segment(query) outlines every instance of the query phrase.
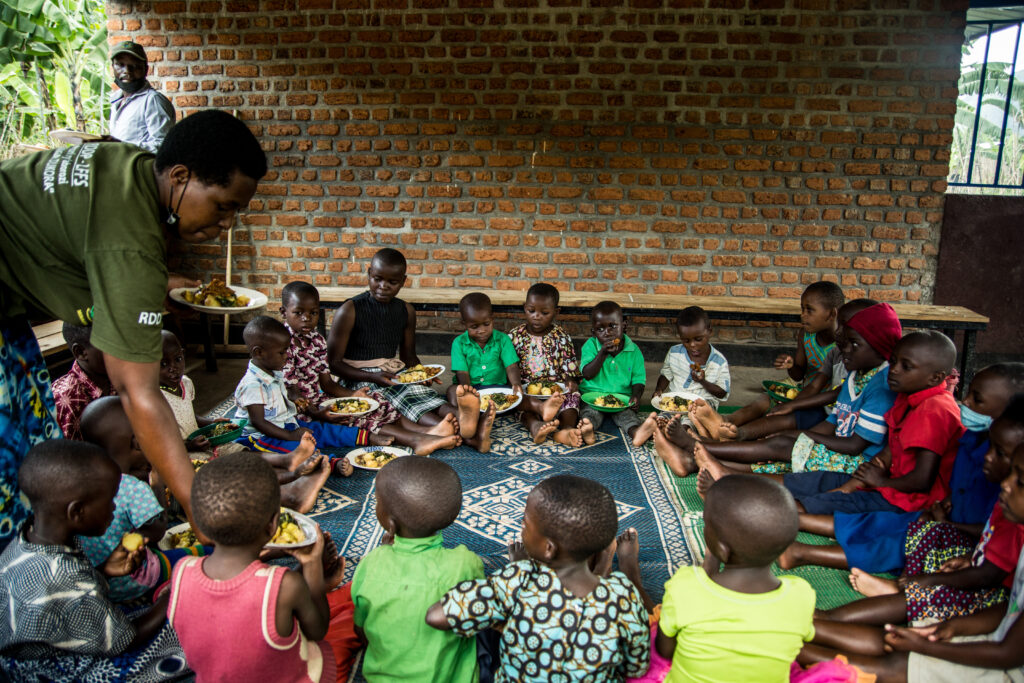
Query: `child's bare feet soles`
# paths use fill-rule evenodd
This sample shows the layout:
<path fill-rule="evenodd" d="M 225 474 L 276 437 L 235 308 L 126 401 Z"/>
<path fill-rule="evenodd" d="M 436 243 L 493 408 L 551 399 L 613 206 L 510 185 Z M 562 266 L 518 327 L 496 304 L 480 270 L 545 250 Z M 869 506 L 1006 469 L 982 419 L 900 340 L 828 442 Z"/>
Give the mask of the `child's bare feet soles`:
<path fill-rule="evenodd" d="M 542 419 L 546 422 L 554 420 L 557 416 L 565 400 L 565 396 L 560 393 L 556 393 L 544 402 L 541 415 Z"/>
<path fill-rule="evenodd" d="M 533 434 L 533 442 L 538 445 L 542 443 L 558 429 L 558 422 L 554 420 L 542 423 L 536 423 L 531 430 Z"/>
<path fill-rule="evenodd" d="M 661 430 L 655 430 L 653 434 L 656 452 L 666 463 L 676 476 L 684 477 L 697 471 L 698 467 L 692 454 L 686 452 L 679 446 L 668 440 Z"/>
<path fill-rule="evenodd" d="M 853 568 L 850 573 L 849 580 L 853 589 L 868 597 L 895 594 L 899 592 L 898 583 L 894 580 L 874 576 L 858 568 Z"/>
<path fill-rule="evenodd" d="M 387 436 L 371 432 L 368 440 L 370 445 L 389 446 L 394 442 L 394 436 Z"/>
<path fill-rule="evenodd" d="M 446 414 L 439 423 L 428 429 L 425 433 L 430 435 L 441 436 L 450 436 L 460 432 L 460 423 L 453 414 Z M 474 422 L 473 428 L 477 427 Z"/>
<path fill-rule="evenodd" d="M 300 513 L 305 513 L 311 510 L 315 506 L 318 495 L 331 473 L 330 464 L 327 458 L 322 458 L 319 469 L 313 473 L 281 487 L 282 495 L 282 503 Z M 285 504 L 286 499 L 290 504 Z"/>
<path fill-rule="evenodd" d="M 457 434 L 453 434 L 448 436 L 438 436 L 424 435 L 420 438 L 416 440 L 414 451 L 415 455 L 425 456 L 430 454 L 439 449 L 452 449 L 461 444 L 461 437 Z"/>
<path fill-rule="evenodd" d="M 713 480 L 717 480 L 724 476 L 728 476 L 731 472 L 700 443 L 696 443 L 693 450 L 693 455 L 698 467 L 707 471 Z"/>
<path fill-rule="evenodd" d="M 469 438 L 475 435 L 479 418 L 480 408 L 480 398 L 476 389 L 469 385 L 459 385 L 456 389 L 456 401 L 458 409 L 458 418 L 460 433 L 463 438 Z"/>
<path fill-rule="evenodd" d="M 529 559 L 524 544 L 520 541 L 517 540 L 509 542 L 508 547 L 508 553 L 510 562 L 516 562 L 522 560 Z"/>
<path fill-rule="evenodd" d="M 687 450 L 691 450 L 695 443 L 700 442 L 692 430 L 682 423 L 680 415 L 674 415 L 665 423 L 661 430 L 668 440 L 677 445 Z"/>
<path fill-rule="evenodd" d="M 709 488 L 714 484 L 715 480 L 707 469 L 700 469 L 697 476 L 697 490 L 699 497 L 703 500 L 705 499 Z"/>
<path fill-rule="evenodd" d="M 475 446 L 480 453 L 489 453 L 492 442 L 491 437 L 491 433 L 496 415 L 496 407 L 494 403 L 490 403 L 488 410 L 484 414 L 482 422 L 479 422 L 476 435 L 473 440 L 475 441 Z"/>
<path fill-rule="evenodd" d="M 578 423 L 578 428 L 581 433 L 583 441 L 586 445 L 592 445 L 597 442 L 594 428 L 589 418 L 584 418 Z"/>
<path fill-rule="evenodd" d="M 724 438 L 720 432 L 723 421 L 722 417 L 715 409 L 702 399 L 695 399 L 691 405 L 689 411 L 691 418 L 696 422 L 700 422 L 713 438 L 720 439 Z"/>
<path fill-rule="evenodd" d="M 720 424 L 717 432 L 719 440 L 725 441 L 738 440 L 743 440 L 742 433 L 742 427 L 736 425 L 723 419 Z"/>
<path fill-rule="evenodd" d="M 319 465 L 323 455 L 319 451 L 315 451 L 298 465 L 293 471 L 298 476 L 305 476 L 314 472 Z"/>
<path fill-rule="evenodd" d="M 305 465 L 307 460 L 313 455 L 316 448 L 316 441 L 314 436 L 309 432 L 304 432 L 298 446 L 289 454 L 290 458 L 287 468 L 290 471 L 294 471 L 298 468 Z M 306 471 L 301 474 L 306 474 Z"/>
<path fill-rule="evenodd" d="M 637 429 L 632 439 L 632 443 L 636 448 L 642 445 L 653 436 L 654 431 L 658 429 L 657 414 L 652 412 L 648 416 Z"/>
<path fill-rule="evenodd" d="M 322 560 L 324 581 L 328 591 L 332 590 L 338 587 L 343 580 L 345 565 L 345 558 L 338 553 L 336 546 L 329 532 L 323 532 L 324 544 Z"/>
<path fill-rule="evenodd" d="M 581 429 L 577 427 L 558 429 L 552 436 L 553 440 L 563 445 L 574 447 L 579 447 L 583 445 L 583 437 Z"/>

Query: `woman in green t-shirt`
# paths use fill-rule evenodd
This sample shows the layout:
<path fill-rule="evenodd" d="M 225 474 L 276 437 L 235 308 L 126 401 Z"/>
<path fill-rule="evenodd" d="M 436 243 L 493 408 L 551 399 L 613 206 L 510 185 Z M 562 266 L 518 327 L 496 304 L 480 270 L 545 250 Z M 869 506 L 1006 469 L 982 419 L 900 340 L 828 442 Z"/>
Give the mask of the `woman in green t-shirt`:
<path fill-rule="evenodd" d="M 266 158 L 255 137 L 241 121 L 223 112 L 212 110 L 196 113 L 174 126 L 156 156 L 127 143 L 91 143 L 36 153 L 0 164 L 0 548 L 14 535 L 27 515 L 17 491 L 17 471 L 28 449 L 47 438 L 60 438 L 48 373 L 26 315 L 32 310 L 75 324 L 92 325 L 91 343 L 103 353 L 107 373 L 124 406 L 142 450 L 191 517 L 190 494 L 193 471 L 172 413 L 159 390 L 162 316 L 168 285 L 166 240 L 173 237 L 192 244 L 214 239 L 233 225 L 237 212 L 246 208 L 266 170 Z"/>

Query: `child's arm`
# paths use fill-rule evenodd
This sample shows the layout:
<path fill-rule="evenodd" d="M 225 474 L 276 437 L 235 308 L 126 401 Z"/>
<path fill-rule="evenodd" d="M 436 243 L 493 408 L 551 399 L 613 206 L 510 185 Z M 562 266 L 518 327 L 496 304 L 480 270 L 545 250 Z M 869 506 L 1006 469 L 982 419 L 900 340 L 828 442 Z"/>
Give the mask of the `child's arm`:
<path fill-rule="evenodd" d="M 653 394 L 652 398 L 659 396 L 668 388 L 670 380 L 662 374 L 659 375 Z"/>
<path fill-rule="evenodd" d="M 279 635 L 286 636 L 291 634 L 293 616 L 298 620 L 300 628 L 307 638 L 313 640 L 321 640 L 327 634 L 330 618 L 322 567 L 323 563 L 322 557 L 324 545 L 323 535 L 318 526 L 316 541 L 312 546 L 287 551 L 300 562 L 301 574 L 289 570 L 282 579 L 277 601 L 276 624 Z"/>
<path fill-rule="evenodd" d="M 506 375 L 512 389 L 521 395 L 524 393 L 522 386 L 521 370 L 518 361 L 507 366 L 506 367 Z"/>
<path fill-rule="evenodd" d="M 803 379 L 806 371 L 807 362 L 805 352 L 803 346 L 803 337 L 802 332 L 798 334 L 796 353 L 792 355 L 788 354 L 781 354 L 775 359 L 774 366 L 777 369 L 785 369 L 793 380 L 799 381 Z"/>
<path fill-rule="evenodd" d="M 426 616 L 426 623 L 433 628 L 444 631 L 448 631 L 453 630 L 449 622 L 443 611 L 441 601 L 438 601 L 429 607 Z"/>
<path fill-rule="evenodd" d="M 976 589 L 993 588 L 999 586 L 1007 576 L 1008 572 L 986 559 L 980 566 L 972 566 L 956 571 L 952 571 L 909 577 L 900 577 L 901 587 L 906 583 L 913 582 L 925 587 L 944 586 L 961 589 Z"/>
<path fill-rule="evenodd" d="M 707 391 L 713 396 L 719 399 L 725 398 L 728 392 L 723 388 L 718 385 L 706 380 L 704 367 L 698 367 L 691 370 L 691 377 L 696 381 Z"/>
<path fill-rule="evenodd" d="M 791 401 L 779 404 L 769 411 L 768 415 L 782 415 L 791 414 L 798 410 L 827 406 L 835 402 L 838 398 L 840 390 L 838 389 L 812 393 L 808 390 L 810 386 L 801 392 L 796 398 Z M 813 385 L 817 380 L 817 376 L 811 383 Z"/>
<path fill-rule="evenodd" d="M 582 368 L 581 373 L 584 379 L 592 379 L 598 375 L 604 363 L 610 352 L 616 349 L 618 345 L 611 341 L 599 345 L 595 357 L 591 360 Z"/>
<path fill-rule="evenodd" d="M 399 358 L 409 367 L 414 366 L 420 363 L 416 350 L 416 342 L 415 338 L 416 324 L 416 313 L 411 304 L 406 303 L 407 317 L 407 323 L 399 349 Z M 439 384 L 440 378 L 435 378 Z"/>
<path fill-rule="evenodd" d="M 855 433 L 847 437 L 840 437 L 835 435 L 835 425 L 828 421 L 824 421 L 804 432 L 814 442 L 822 444 L 831 450 L 848 455 L 858 455 L 871 445 L 867 440 Z"/>
<path fill-rule="evenodd" d="M 269 437 L 287 441 L 295 441 L 300 440 L 303 434 L 311 431 L 303 427 L 290 431 L 277 426 L 269 422 L 265 417 L 263 404 L 252 404 L 245 407 L 249 416 L 249 423 L 253 428 Z"/>
<path fill-rule="evenodd" d="M 147 644 L 161 629 L 166 621 L 170 591 L 163 591 L 149 610 L 132 620 L 132 625 L 135 631 L 135 635 L 125 651 L 130 652 Z"/>
<path fill-rule="evenodd" d="M 817 396 L 828 387 L 831 380 L 831 374 L 824 371 L 820 371 L 815 374 L 804 388 L 800 390 L 798 394 L 794 400 L 802 398 Z"/>
<path fill-rule="evenodd" d="M 887 649 L 916 652 L 952 662 L 980 668 L 1003 669 L 1015 669 L 1024 665 L 1024 620 L 1018 618 L 1012 625 L 1002 641 L 975 641 L 964 643 L 946 642 L 950 637 L 962 635 L 979 635 L 992 632 L 997 628 L 1006 609 L 1002 604 L 968 617 L 960 618 L 922 629 L 904 628 L 887 625 L 885 639 Z M 990 627 L 985 631 L 977 631 L 982 626 Z"/>
<path fill-rule="evenodd" d="M 658 654 L 665 659 L 671 661 L 673 657 L 676 646 L 676 639 L 664 634 L 659 625 L 655 640 L 655 648 Z"/>
<path fill-rule="evenodd" d="M 458 385 L 472 385 L 471 378 L 469 372 L 465 371 L 455 371 L 456 380 Z"/>
<path fill-rule="evenodd" d="M 924 448 L 918 448 L 913 471 L 903 476 L 894 478 L 889 476 L 890 469 L 878 467 L 865 467 L 872 462 L 862 464 L 852 476 L 856 479 L 874 488 L 887 487 L 903 492 L 922 492 L 930 489 L 938 473 L 940 461 L 940 455 Z"/>

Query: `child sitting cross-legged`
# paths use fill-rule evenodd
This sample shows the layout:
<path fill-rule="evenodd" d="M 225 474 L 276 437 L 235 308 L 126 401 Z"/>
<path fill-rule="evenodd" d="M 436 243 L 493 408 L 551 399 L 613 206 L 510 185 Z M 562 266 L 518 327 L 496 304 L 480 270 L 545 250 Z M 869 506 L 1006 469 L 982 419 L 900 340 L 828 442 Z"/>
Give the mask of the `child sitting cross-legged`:
<path fill-rule="evenodd" d="M 536 283 L 529 288 L 526 295 L 524 310 L 527 322 L 513 329 L 509 335 L 518 355 L 522 381 L 528 389 L 520 406 L 520 417 L 536 443 L 541 444 L 550 437 L 564 445 L 578 447 L 584 444 L 583 427 L 592 432 L 593 426 L 579 421 L 580 395 L 578 391 L 580 374 L 578 361 L 571 337 L 554 322 L 558 313 L 559 291 L 549 283 Z M 555 390 L 547 400 L 530 394 L 529 384 L 539 382 L 559 382 L 565 385 L 565 392 Z"/>
<path fill-rule="evenodd" d="M 449 465 L 434 459 L 405 457 L 392 460 L 381 469 L 376 478 L 376 514 L 390 541 L 368 553 L 359 563 L 352 582 L 352 597 L 355 607 L 354 622 L 358 631 L 366 636 L 367 648 L 361 671 L 367 680 L 476 681 L 478 677 L 476 641 L 431 628 L 424 622 L 424 614 L 453 584 L 484 576 L 481 559 L 463 546 L 444 548 L 441 531 L 453 523 L 462 506 L 462 487 L 458 476 Z"/>
<path fill-rule="evenodd" d="M 282 370 L 285 364 L 291 337 L 282 323 L 268 316 L 257 316 L 246 325 L 243 336 L 251 356 L 247 371 L 235 390 L 236 418 L 249 418 L 245 431 L 237 442 L 261 451 L 292 452 L 299 447 L 304 434 L 311 434 L 318 446 L 325 448 L 339 448 L 370 444 L 387 445 L 392 443 L 394 437 L 385 437 L 354 427 L 318 421 L 299 421 L 296 406 L 289 398 Z M 348 477 L 352 471 L 351 465 L 346 458 L 324 458 L 317 476 L 321 487 L 332 471 Z"/>
<path fill-rule="evenodd" d="M 594 574 L 588 562 L 604 550 L 615 540 L 617 525 L 616 504 L 609 491 L 598 482 L 570 475 L 559 475 L 543 481 L 529 493 L 523 518 L 522 543 L 528 558 L 515 561 L 491 576 L 457 584 L 426 612 L 427 623 L 436 628 L 468 636 L 503 623 L 501 658 L 495 674 L 495 682 L 570 680 L 609 681 L 642 675 L 649 667 L 650 639 L 647 612 L 639 592 L 624 574 L 612 571 L 607 577 Z"/>
<path fill-rule="evenodd" d="M 65 322 L 63 326 L 63 336 L 74 359 L 72 366 L 67 373 L 53 382 L 52 388 L 55 402 L 57 419 L 65 438 L 81 440 L 80 421 L 81 413 L 90 402 L 104 396 L 111 396 L 116 394 L 106 373 L 103 353 L 90 344 L 92 326 L 80 326 Z"/>
<path fill-rule="evenodd" d="M 457 445 L 455 417 L 449 417 L 432 426 L 421 425 L 403 416 L 390 404 L 382 393 L 365 389 L 354 391 L 341 386 L 331 375 L 327 358 L 327 343 L 317 329 L 320 312 L 319 291 L 311 284 L 297 281 L 286 284 L 282 291 L 282 305 L 280 311 L 291 337 L 287 360 L 283 372 L 290 394 L 300 411 L 317 420 L 329 420 L 345 425 L 361 428 L 386 437 L 393 437 L 395 443 L 410 447 L 418 455 L 427 455 L 440 448 L 452 448 Z M 369 414 L 355 417 L 330 415 L 327 409 L 320 408 L 320 404 L 331 397 L 361 397 L 373 398 L 381 405 Z"/>
<path fill-rule="evenodd" d="M 1024 552 L 1016 563 L 1013 582 L 1008 601 L 1004 604 L 993 605 L 967 616 L 958 616 L 938 623 L 920 624 L 908 628 L 880 622 L 873 626 L 816 620 L 816 642 L 805 647 L 799 658 L 803 664 L 831 658 L 838 651 L 848 655 L 851 663 L 866 671 L 877 674 L 880 681 L 906 681 L 934 683 L 963 683 L 967 681 L 989 683 L 1024 680 L 1024 620 L 1019 619 L 1024 600 Z M 1002 483 L 999 504 L 1007 521 L 1015 525 L 1024 525 L 1024 443 L 1013 452 L 1010 473 Z"/>
<path fill-rule="evenodd" d="M 178 635 L 188 661 L 200 681 L 243 682 L 262 680 L 332 683 L 339 679 L 338 666 L 349 662 L 350 650 L 343 646 L 346 640 L 329 637 L 329 628 L 344 627 L 344 614 L 352 612 L 347 590 L 331 590 L 339 583 L 344 566 L 343 559 L 336 554 L 333 542 L 317 528 L 315 543 L 285 551 L 299 561 L 299 572 L 259 561 L 261 552 L 277 531 L 281 500 L 277 480 L 271 467 L 260 459 L 241 453 L 232 453 L 211 460 L 196 473 L 191 492 L 197 528 L 216 544 L 212 556 L 185 558 L 173 570 L 167 616 Z"/>
<path fill-rule="evenodd" d="M 738 475 L 717 480 L 707 492 L 704 515 L 707 554 L 702 566 L 682 566 L 666 584 L 655 646 L 659 655 L 673 661 L 666 682 L 697 681 L 708 683 L 724 681 L 789 681 L 790 666 L 805 643 L 815 635 L 812 620 L 816 597 L 813 588 L 803 579 L 791 576 L 774 577 L 770 565 L 797 536 L 798 513 L 792 496 L 774 480 L 750 475 Z"/>
<path fill-rule="evenodd" d="M 344 302 L 334 317 L 328 339 L 328 358 L 331 371 L 351 389 L 363 388 L 378 391 L 405 417 L 412 421 L 429 426 L 451 423 L 452 433 L 457 433 L 458 426 L 451 421 L 457 411 L 427 385 L 441 382 L 437 376 L 425 383 L 402 383 L 398 381 L 398 371 L 421 364 L 416 349 L 416 314 L 412 305 L 396 297 L 405 283 L 407 264 L 405 257 L 395 249 L 385 248 L 376 252 L 367 270 L 368 291 Z"/>
<path fill-rule="evenodd" d="M 0 665 L 10 681 L 71 681 L 88 682 L 163 680 L 187 673 L 183 653 L 172 631 L 166 624 L 167 593 L 163 594 L 150 609 L 131 619 L 108 598 L 106 577 L 121 577 L 135 572 L 145 552 L 142 547 L 130 552 L 120 544 L 99 569 L 95 569 L 80 548 L 79 537 L 103 535 L 113 519 L 122 473 L 101 447 L 77 441 L 53 438 L 31 448 L 19 470 L 20 491 L 30 499 L 32 514 L 0 556 L 0 609 L 6 618 L 0 620 Z"/>
<path fill-rule="evenodd" d="M 626 335 L 627 324 L 620 306 L 613 301 L 602 301 L 595 306 L 591 313 L 592 337 L 582 346 L 580 363 L 582 377 L 580 388 L 582 392 L 616 393 L 630 396 L 628 409 L 611 414 L 616 425 L 632 439 L 641 423 L 636 407 L 643 393 L 646 379 L 645 362 L 639 347 Z M 585 442 L 591 444 L 595 442 L 594 431 L 602 425 L 605 414 L 588 405 L 581 407 L 581 428 Z"/>
<path fill-rule="evenodd" d="M 454 374 L 454 382 L 447 392 L 448 403 L 458 408 L 460 432 L 465 442 L 481 452 L 489 452 L 491 445 L 491 435 L 496 408 L 494 403 L 481 415 L 479 389 L 509 386 L 514 394 L 523 395 L 518 356 L 509 336 L 502 331 L 494 329 L 492 304 L 488 296 L 478 291 L 462 296 L 459 306 L 461 320 L 467 329 L 453 341 L 451 353 L 451 369 Z"/>

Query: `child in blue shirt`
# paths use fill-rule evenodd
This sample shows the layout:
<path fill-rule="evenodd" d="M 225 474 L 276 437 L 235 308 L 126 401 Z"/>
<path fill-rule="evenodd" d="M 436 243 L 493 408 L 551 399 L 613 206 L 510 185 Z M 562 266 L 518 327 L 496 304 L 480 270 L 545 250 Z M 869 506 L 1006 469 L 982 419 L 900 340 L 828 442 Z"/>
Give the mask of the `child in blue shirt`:
<path fill-rule="evenodd" d="M 613 301 L 602 301 L 595 306 L 591 313 L 592 337 L 585 342 L 581 351 L 582 378 L 580 388 L 582 392 L 618 393 L 630 396 L 629 407 L 619 412 L 611 413 L 614 423 L 632 439 L 641 423 L 636 408 L 645 386 L 646 375 L 644 358 L 639 348 L 626 334 L 627 327 L 621 307 Z M 605 414 L 585 403 L 581 410 L 581 429 L 585 443 L 592 445 L 595 441 L 594 431 L 602 425 Z"/>

